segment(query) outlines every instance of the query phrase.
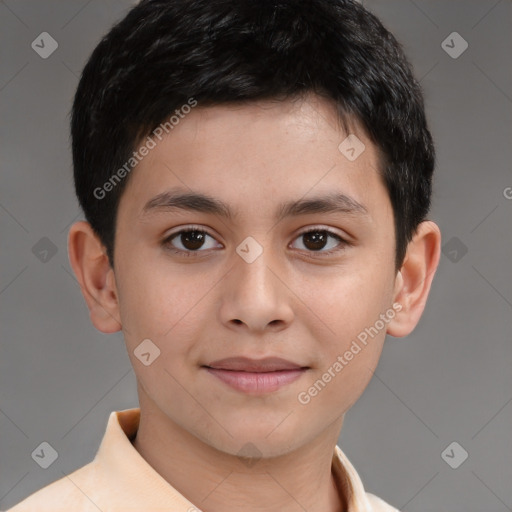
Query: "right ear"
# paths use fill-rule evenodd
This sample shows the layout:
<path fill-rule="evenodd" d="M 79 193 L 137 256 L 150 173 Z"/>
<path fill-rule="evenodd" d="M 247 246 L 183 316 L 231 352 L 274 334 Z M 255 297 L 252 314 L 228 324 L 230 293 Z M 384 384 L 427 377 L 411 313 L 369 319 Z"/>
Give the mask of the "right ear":
<path fill-rule="evenodd" d="M 84 221 L 80 221 L 73 224 L 70 229 L 68 239 L 68 254 L 70 263 L 78 281 L 89 310 L 92 323 L 100 331 L 106 333 L 113 333 L 121 330 L 122 326 L 120 321 L 118 295 L 114 271 L 110 265 L 105 248 L 89 223 Z"/>

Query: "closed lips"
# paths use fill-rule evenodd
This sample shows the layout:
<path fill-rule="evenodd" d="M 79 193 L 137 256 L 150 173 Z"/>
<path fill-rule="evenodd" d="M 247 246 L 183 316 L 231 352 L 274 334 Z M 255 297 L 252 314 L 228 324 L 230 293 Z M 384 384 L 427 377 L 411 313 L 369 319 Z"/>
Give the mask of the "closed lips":
<path fill-rule="evenodd" d="M 219 370 L 248 372 L 255 373 L 262 373 L 282 371 L 299 370 L 308 368 L 295 363 L 281 358 L 271 357 L 257 360 L 244 357 L 234 357 L 215 361 L 205 365 L 208 368 Z"/>

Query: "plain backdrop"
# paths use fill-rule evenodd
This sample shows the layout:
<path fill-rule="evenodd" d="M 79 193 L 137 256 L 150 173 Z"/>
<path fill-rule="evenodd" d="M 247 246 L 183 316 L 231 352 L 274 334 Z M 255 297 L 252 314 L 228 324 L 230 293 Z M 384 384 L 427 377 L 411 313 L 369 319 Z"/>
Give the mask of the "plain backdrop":
<path fill-rule="evenodd" d="M 512 235 L 512 57 L 512 3 L 508 0 L 474 0 L 454 1 L 389 0 L 364 2 L 401 41 L 425 92 L 427 113 L 438 156 L 431 218 L 439 224 L 443 235 L 443 254 L 424 315 L 414 333 L 405 339 L 388 338 L 376 374 L 363 395 L 347 415 L 339 444 L 356 467 L 367 489 L 404 511 L 501 512 L 512 510 Z M 1 257 L 0 284 L 1 317 L 0 406 L 0 509 L 9 508 L 22 498 L 92 460 L 99 445 L 110 411 L 137 406 L 136 384 L 121 334 L 107 335 L 95 331 L 67 258 L 67 231 L 71 223 L 82 218 L 73 192 L 68 116 L 81 69 L 102 35 L 131 8 L 132 1 L 69 0 L 63 1 L 6 0 L 0 3 L 0 123 L 2 184 L 0 189 Z M 30 455 L 44 440 L 56 449 L 59 458 L 47 469 L 40 468 Z M 59 44 L 51 55 L 44 59 L 30 46 L 45 31 Z"/>

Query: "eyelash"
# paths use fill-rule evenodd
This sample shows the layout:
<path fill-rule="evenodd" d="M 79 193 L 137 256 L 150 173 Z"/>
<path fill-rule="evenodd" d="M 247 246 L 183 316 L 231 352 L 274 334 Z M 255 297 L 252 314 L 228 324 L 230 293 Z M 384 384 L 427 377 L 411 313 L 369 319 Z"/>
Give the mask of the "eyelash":
<path fill-rule="evenodd" d="M 198 250 L 194 251 L 177 249 L 170 245 L 173 239 L 184 233 L 197 232 L 210 236 L 211 238 L 215 238 L 207 231 L 200 227 L 191 226 L 171 234 L 162 241 L 161 244 L 166 250 L 183 257 L 202 257 L 201 252 L 208 252 L 208 250 Z M 341 237 L 336 233 L 324 227 L 314 227 L 298 234 L 294 240 L 308 234 L 322 232 L 327 233 L 329 237 L 336 238 L 339 244 L 336 248 L 325 251 L 306 251 L 306 252 L 310 258 L 318 258 L 318 256 L 312 256 L 312 254 L 320 254 L 320 257 L 326 257 L 344 250 L 348 246 L 352 245 L 351 243 Z"/>

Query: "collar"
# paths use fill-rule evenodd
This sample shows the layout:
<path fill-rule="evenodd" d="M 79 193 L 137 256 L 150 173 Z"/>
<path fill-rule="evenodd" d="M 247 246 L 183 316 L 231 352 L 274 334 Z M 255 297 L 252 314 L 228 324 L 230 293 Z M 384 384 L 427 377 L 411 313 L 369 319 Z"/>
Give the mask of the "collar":
<path fill-rule="evenodd" d="M 134 500 L 130 499 L 130 507 L 140 502 L 144 509 L 149 510 L 170 510 L 169 509 L 186 512 L 191 510 L 200 512 L 196 507 L 173 487 L 145 461 L 132 444 L 138 429 L 140 417 L 140 407 L 118 411 L 111 411 L 105 433 L 93 463 L 99 470 L 105 472 L 116 491 L 116 496 L 134 496 Z M 347 512 L 361 512 L 374 510 L 369 502 L 362 483 L 355 469 L 339 447 L 335 446 L 332 461 L 332 471 L 339 488 L 345 497 L 347 504 Z"/>

